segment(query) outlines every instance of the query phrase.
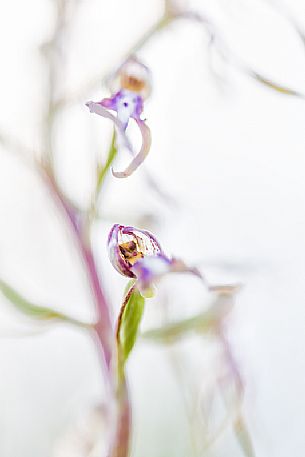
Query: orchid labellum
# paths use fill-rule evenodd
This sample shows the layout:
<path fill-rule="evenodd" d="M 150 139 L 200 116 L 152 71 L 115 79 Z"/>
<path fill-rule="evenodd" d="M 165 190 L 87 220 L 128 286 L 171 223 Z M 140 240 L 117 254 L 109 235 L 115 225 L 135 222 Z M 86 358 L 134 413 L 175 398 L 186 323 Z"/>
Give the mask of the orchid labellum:
<path fill-rule="evenodd" d="M 158 241 L 150 232 L 132 227 L 115 224 L 111 229 L 108 240 L 108 251 L 110 260 L 115 269 L 123 275 L 131 278 L 135 278 L 137 287 L 143 296 L 151 296 L 155 283 L 165 275 L 169 273 L 182 272 L 191 273 L 203 279 L 199 271 L 195 268 L 188 267 L 183 261 L 175 258 L 169 257 L 164 253 Z"/>
<path fill-rule="evenodd" d="M 105 98 L 98 102 L 90 101 L 86 103 L 90 111 L 113 121 L 118 135 L 119 143 L 125 146 L 133 156 L 132 161 L 123 172 L 112 171 L 113 175 L 118 178 L 125 178 L 131 175 L 141 164 L 145 159 L 150 150 L 151 140 L 150 129 L 141 118 L 144 100 L 149 94 L 151 90 L 151 77 L 149 69 L 135 58 L 130 58 L 118 69 L 113 78 L 113 87 L 118 88 L 110 98 Z M 136 121 L 142 137 L 142 144 L 139 152 L 135 154 L 126 134 L 126 129 L 131 118 Z M 117 115 L 112 114 L 113 110 Z"/>

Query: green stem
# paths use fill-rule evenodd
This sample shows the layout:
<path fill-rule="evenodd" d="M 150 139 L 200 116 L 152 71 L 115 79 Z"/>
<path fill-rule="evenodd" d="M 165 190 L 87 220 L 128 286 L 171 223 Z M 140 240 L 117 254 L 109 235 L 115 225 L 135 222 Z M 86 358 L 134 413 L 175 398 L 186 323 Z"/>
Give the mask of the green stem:
<path fill-rule="evenodd" d="M 102 166 L 98 174 L 97 184 L 96 189 L 96 199 L 97 199 L 102 188 L 104 181 L 105 178 L 115 158 L 117 153 L 116 140 L 116 134 L 114 130 L 113 132 L 110 146 L 109 148 L 106 162 L 104 166 Z"/>
<path fill-rule="evenodd" d="M 99 167 L 97 177 L 96 185 L 92 199 L 91 205 L 88 211 L 87 218 L 87 224 L 85 230 L 87 233 L 87 238 L 91 237 L 90 236 L 90 227 L 92 223 L 97 216 L 97 209 L 99 197 L 106 177 L 113 162 L 117 154 L 116 139 L 116 134 L 114 129 L 112 136 L 111 144 L 110 144 L 107 156 L 106 163 L 102 166 Z"/>

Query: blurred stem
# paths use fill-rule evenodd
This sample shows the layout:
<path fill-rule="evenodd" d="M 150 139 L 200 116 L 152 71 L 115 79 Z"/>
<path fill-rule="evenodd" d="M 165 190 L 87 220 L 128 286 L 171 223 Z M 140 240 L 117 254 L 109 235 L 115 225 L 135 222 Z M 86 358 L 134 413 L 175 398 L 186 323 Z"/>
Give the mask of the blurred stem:
<path fill-rule="evenodd" d="M 224 328 L 223 322 L 221 320 L 217 327 L 216 334 L 222 346 L 223 354 L 232 377 L 235 383 L 237 394 L 241 402 L 243 397 L 244 389 L 244 384 L 239 369 L 238 365 L 233 355 L 231 347 L 226 335 Z"/>
<path fill-rule="evenodd" d="M 39 320 L 50 322 L 60 322 L 74 325 L 81 328 L 91 330 L 95 324 L 86 323 L 73 318 L 63 313 L 57 311 L 52 308 L 43 306 L 37 305 L 33 303 L 24 297 L 15 289 L 9 284 L 1 279 L 0 280 L 0 290 L 10 303 L 20 312 L 25 316 Z"/>
<path fill-rule="evenodd" d="M 192 449 L 192 453 L 193 457 L 198 456 L 198 439 L 195 428 L 196 420 L 196 407 L 198 407 L 197 401 L 191 397 L 195 397 L 194 386 L 190 386 L 189 382 L 186 383 L 184 378 L 185 372 L 187 365 L 183 363 L 183 354 L 176 346 L 171 346 L 169 352 L 169 356 L 173 371 L 176 383 L 181 395 L 182 401 L 187 419 L 189 427 L 189 432 L 190 442 Z M 197 406 L 195 407 L 191 404 L 193 403 Z"/>
<path fill-rule="evenodd" d="M 109 375 L 111 368 L 112 348 L 111 344 L 112 332 L 112 327 L 109 309 L 104 293 L 98 273 L 92 249 L 90 239 L 84 229 L 83 219 L 78 211 L 70 202 L 61 190 L 56 180 L 53 167 L 53 149 L 52 142 L 57 111 L 56 106 L 55 96 L 58 89 L 58 81 L 57 74 L 60 63 L 60 41 L 67 25 L 69 1 L 65 0 L 55 0 L 56 16 L 54 30 L 51 39 L 42 46 L 45 57 L 48 76 L 48 84 L 46 110 L 44 125 L 44 148 L 45 152 L 43 157 L 41 166 L 42 174 L 49 189 L 60 210 L 65 218 L 72 231 L 85 267 L 94 298 L 99 317 L 96 332 L 101 344 L 104 360 Z"/>
<path fill-rule="evenodd" d="M 66 0 L 56 0 L 54 3 L 56 19 L 53 34 L 50 39 L 41 46 L 41 49 L 45 58 L 47 75 L 46 99 L 47 97 L 46 106 L 46 111 L 44 117 L 43 129 L 44 145 L 44 153 L 43 160 L 46 165 L 53 168 L 52 140 L 55 117 L 55 110 L 54 106 L 55 102 L 55 95 L 57 87 L 57 66 L 59 55 L 58 43 L 64 29 L 66 12 Z"/>
<path fill-rule="evenodd" d="M 109 457 L 127 457 L 129 454 L 130 443 L 131 421 L 131 407 L 129 397 L 127 384 L 124 369 L 120 378 L 116 394 L 117 406 L 117 413 L 116 428 L 113 447 L 111 450 Z"/>
<path fill-rule="evenodd" d="M 97 183 L 96 188 L 96 196 L 95 198 L 97 199 L 102 188 L 104 181 L 105 178 L 114 159 L 117 153 L 116 140 L 116 135 L 115 131 L 113 131 L 111 143 L 108 152 L 107 159 L 105 165 L 100 168 L 98 175 Z"/>
<path fill-rule="evenodd" d="M 226 334 L 223 322 L 220 322 L 217 328 L 217 336 L 222 345 L 223 354 L 232 379 L 235 384 L 236 393 L 237 397 L 236 402 L 236 413 L 232 419 L 231 424 L 237 440 L 245 457 L 255 457 L 255 452 L 251 437 L 242 414 L 241 409 L 244 393 L 244 384 L 238 365 L 236 361 L 229 341 Z M 223 393 L 224 387 L 221 383 L 220 386 Z"/>
<path fill-rule="evenodd" d="M 108 304 L 102 288 L 90 242 L 84 235 L 83 228 L 83 222 L 77 212 L 67 201 L 58 187 L 51 169 L 44 166 L 44 177 L 50 191 L 60 210 L 65 217 L 72 231 L 78 247 L 86 269 L 87 275 L 93 294 L 99 318 L 96 327 L 96 332 L 100 341 L 108 373 L 111 372 L 111 368 L 112 348 L 111 344 L 112 334 L 112 327 Z"/>
<path fill-rule="evenodd" d="M 184 319 L 180 321 L 166 324 L 161 327 L 149 330 L 141 334 L 142 338 L 151 340 L 157 343 L 172 343 L 187 335 L 188 333 L 193 332 L 204 334 L 213 331 L 215 331 L 219 324 L 219 321 L 225 317 L 231 310 L 232 306 L 228 303 L 226 303 L 217 301 L 211 305 L 209 309 L 193 317 Z"/>
<path fill-rule="evenodd" d="M 105 179 L 114 160 L 117 154 L 116 139 L 116 133 L 114 129 L 112 136 L 112 138 L 108 152 L 107 157 L 105 164 L 98 167 L 97 179 L 96 186 L 92 200 L 91 206 L 88 212 L 88 225 L 90 225 L 97 216 L 97 207 L 99 198 Z"/>
<path fill-rule="evenodd" d="M 45 46 L 46 61 L 48 70 L 48 99 L 44 125 L 44 146 L 45 152 L 41 168 L 43 176 L 54 199 L 72 231 L 85 267 L 94 298 L 98 314 L 98 321 L 94 329 L 94 335 L 98 340 L 97 350 L 103 355 L 103 364 L 105 364 L 110 391 L 114 394 L 115 384 L 114 374 L 112 370 L 113 350 L 113 336 L 111 319 L 108 306 L 96 265 L 91 245 L 90 228 L 87 223 L 94 219 L 98 200 L 105 178 L 116 154 L 115 139 L 114 131 L 105 166 L 99 170 L 97 180 L 95 193 L 92 206 L 88 213 L 83 215 L 71 204 L 61 190 L 55 178 L 53 166 L 52 141 L 56 117 L 60 104 L 56 103 L 55 96 L 57 85 L 57 67 L 59 54 L 58 41 L 63 32 L 66 21 L 66 12 L 67 4 L 66 0 L 57 0 L 56 4 L 57 10 L 57 20 L 52 39 Z M 131 411 L 124 369 L 119 377 L 115 396 L 117 407 L 117 412 L 115 436 L 109 451 L 109 457 L 127 457 L 129 452 L 131 417 Z M 143 45 L 150 35 L 154 33 L 153 29 L 147 33 L 143 37 L 131 51 L 132 52 Z M 161 26 L 158 24 L 157 29 Z"/>
<path fill-rule="evenodd" d="M 144 33 L 128 51 L 122 56 L 120 60 L 120 64 L 113 70 L 104 75 L 100 73 L 88 83 L 86 84 L 77 91 L 58 100 L 55 105 L 55 109 L 58 110 L 64 108 L 68 104 L 73 102 L 73 101 L 81 99 L 87 96 L 87 94 L 93 90 L 97 87 L 102 83 L 102 85 L 107 85 L 107 83 L 111 77 L 117 70 L 124 61 L 133 54 L 137 52 L 141 49 L 159 32 L 168 26 L 176 17 L 168 15 L 166 11 L 165 11 L 161 18 L 158 20 L 147 30 Z"/>
<path fill-rule="evenodd" d="M 164 11 L 162 17 L 153 24 L 120 59 L 120 63 L 144 47 L 156 34 L 178 19 L 185 19 L 200 23 L 204 26 L 209 35 L 210 46 L 213 42 L 220 56 L 226 61 L 230 60 L 232 65 L 240 72 L 275 90 L 284 94 L 304 98 L 304 94 L 284 86 L 283 87 L 254 71 L 230 50 L 226 47 L 221 35 L 213 23 L 205 16 L 195 11 L 180 8 L 176 6 L 174 1 L 164 0 Z M 88 93 L 93 90 L 101 84 L 106 85 L 109 80 L 119 67 L 118 65 L 114 70 L 104 76 L 100 74 L 94 78 L 74 93 L 60 98 L 49 107 L 49 122 L 53 122 L 54 116 L 54 112 L 77 100 L 84 98 Z M 293 19 L 284 11 L 281 12 L 289 21 L 304 43 L 304 35 Z M 50 82 L 51 84 L 54 76 L 50 65 Z M 64 0 L 57 0 L 59 5 L 64 4 Z"/>
<path fill-rule="evenodd" d="M 165 12 L 162 17 L 145 32 L 144 33 L 140 38 L 129 50 L 125 55 L 125 56 L 122 60 L 122 61 L 126 60 L 129 56 L 139 51 L 154 35 L 166 27 L 171 21 L 173 17 L 169 15 Z"/>
<path fill-rule="evenodd" d="M 8 134 L 1 128 L 0 131 L 0 145 L 2 145 L 4 149 L 5 149 L 11 152 L 24 162 L 24 164 L 32 168 L 35 163 L 32 156 L 33 156 L 33 152 L 30 150 L 16 139 Z"/>

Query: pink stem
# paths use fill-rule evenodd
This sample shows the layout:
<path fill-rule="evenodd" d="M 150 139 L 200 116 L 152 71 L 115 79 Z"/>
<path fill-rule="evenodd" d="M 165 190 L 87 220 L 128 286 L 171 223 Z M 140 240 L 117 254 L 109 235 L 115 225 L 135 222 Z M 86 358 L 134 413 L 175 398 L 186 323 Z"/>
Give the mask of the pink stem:
<path fill-rule="evenodd" d="M 81 253 L 94 297 L 99 317 L 98 321 L 95 327 L 95 331 L 107 371 L 107 378 L 109 382 L 110 389 L 113 389 L 114 384 L 113 373 L 111 364 L 113 356 L 113 348 L 112 344 L 113 332 L 109 308 L 102 287 L 101 280 L 98 273 L 93 253 L 89 243 L 86 239 L 83 232 L 83 226 L 79 216 L 78 212 L 62 193 L 57 185 L 52 171 L 47 167 L 43 167 L 43 176 L 54 198 L 57 202 L 64 213 L 69 224 L 73 232 Z M 112 446 L 109 453 L 109 457 L 128 457 L 130 444 L 131 418 L 131 409 L 125 376 L 119 380 L 118 389 L 116 393 L 117 403 L 117 410 L 116 429 Z"/>
<path fill-rule="evenodd" d="M 73 232 L 85 265 L 88 278 L 94 298 L 99 317 L 96 327 L 96 332 L 97 336 L 100 341 L 104 359 L 108 374 L 111 374 L 112 344 L 112 325 L 108 305 L 102 288 L 101 281 L 99 277 L 94 257 L 89 241 L 86 240 L 83 234 L 83 227 L 76 209 L 73 206 L 65 197 L 57 186 L 53 173 L 50 169 L 45 167 L 42 169 L 44 178 L 54 198 L 60 206 L 66 217 Z"/>
<path fill-rule="evenodd" d="M 224 329 L 221 323 L 218 327 L 218 333 L 220 340 L 222 344 L 224 355 L 232 376 L 235 382 L 236 388 L 241 399 L 244 391 L 244 385 L 242 377 L 239 368 L 235 359 L 233 355 L 231 347 L 224 330 Z"/>
<path fill-rule="evenodd" d="M 124 376 L 120 381 L 120 386 L 119 384 L 117 395 L 118 411 L 118 415 L 116 423 L 116 430 L 114 440 L 114 444 L 109 456 L 110 457 L 128 457 L 129 453 L 130 446 L 131 418 L 131 410 L 127 384 Z"/>

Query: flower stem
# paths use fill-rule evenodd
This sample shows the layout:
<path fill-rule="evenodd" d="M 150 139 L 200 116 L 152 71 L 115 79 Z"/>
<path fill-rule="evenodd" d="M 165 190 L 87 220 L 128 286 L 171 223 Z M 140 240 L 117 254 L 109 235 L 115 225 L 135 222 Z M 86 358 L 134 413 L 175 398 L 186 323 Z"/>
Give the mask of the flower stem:
<path fill-rule="evenodd" d="M 96 346 L 101 349 L 107 372 L 107 378 L 109 382 L 110 388 L 113 392 L 115 384 L 112 369 L 113 350 L 112 349 L 112 325 L 108 307 L 96 266 L 92 250 L 90 244 L 85 236 L 82 229 L 82 225 L 78 219 L 78 215 L 73 208 L 68 203 L 58 187 L 54 178 L 53 173 L 49 170 L 45 168 L 45 175 L 46 181 L 51 192 L 61 209 L 64 213 L 74 234 L 82 256 L 93 293 L 99 317 L 98 322 L 95 327 L 95 333 L 99 344 Z M 124 369 L 118 379 L 115 395 L 117 406 L 116 428 L 114 438 L 109 453 L 109 457 L 126 457 L 129 455 L 131 422 L 131 407 L 129 399 L 128 390 Z"/>
<path fill-rule="evenodd" d="M 125 364 L 120 337 L 121 326 L 124 313 L 129 300 L 135 288 L 134 283 L 127 292 L 121 307 L 117 322 L 116 331 L 117 355 L 117 387 L 116 391 L 117 411 L 116 432 L 115 430 L 114 444 L 109 457 L 126 457 L 129 455 L 131 424 L 131 406 L 130 404 L 128 390 L 125 373 Z"/>
<path fill-rule="evenodd" d="M 128 391 L 128 388 L 124 371 L 124 369 L 120 378 L 119 383 L 116 394 L 117 406 L 117 413 L 116 428 L 114 440 L 114 444 L 109 457 L 128 457 L 130 448 L 131 422 L 131 408 Z"/>

